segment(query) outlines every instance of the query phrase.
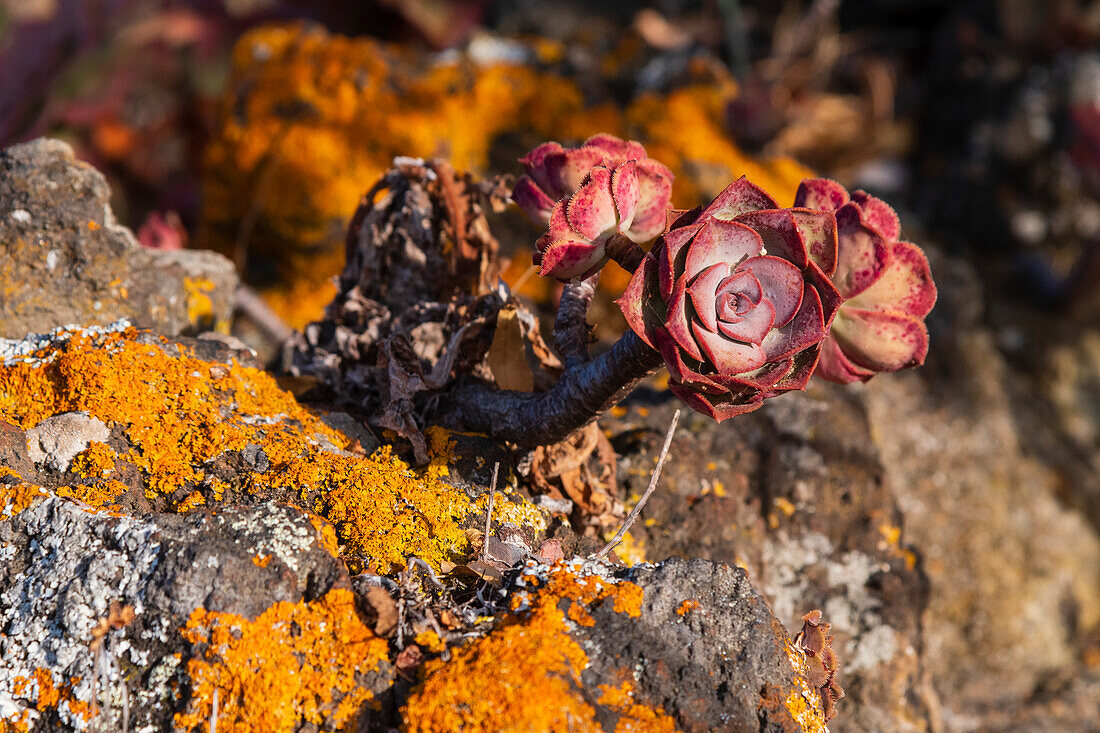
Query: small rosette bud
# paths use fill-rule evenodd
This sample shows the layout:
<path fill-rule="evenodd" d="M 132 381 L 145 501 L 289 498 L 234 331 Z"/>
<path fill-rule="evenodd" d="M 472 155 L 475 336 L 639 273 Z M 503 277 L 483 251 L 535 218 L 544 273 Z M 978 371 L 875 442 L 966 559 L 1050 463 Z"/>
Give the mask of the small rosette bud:
<path fill-rule="evenodd" d="M 670 373 L 670 390 L 698 411 L 720 420 L 758 408 L 768 396 L 804 388 L 817 362 L 820 347 L 841 300 L 829 277 L 837 263 L 836 221 L 831 212 L 780 208 L 765 192 L 743 178 L 730 185 L 701 213 L 684 217 L 667 232 L 643 260 L 618 302 L 631 329 L 664 357 Z"/>
<path fill-rule="evenodd" d="M 612 168 L 601 165 L 592 168 L 569 197 L 558 201 L 551 209 L 548 230 L 537 242 L 536 263 L 541 265 L 540 273 L 563 281 L 587 277 L 600 269 L 608 260 L 607 247 L 613 238 L 621 236 L 635 243 L 650 242 L 664 231 L 671 188 L 671 175 L 661 174 L 655 178 L 640 167 L 639 161 L 631 159 Z"/>
<path fill-rule="evenodd" d="M 894 210 L 883 201 L 862 191 L 850 193 L 837 182 L 826 179 L 807 179 L 802 182 L 796 195 L 795 206 L 835 213 L 838 231 L 837 267 L 831 279 L 844 300 L 824 344 L 816 373 L 828 380 L 840 383 L 866 381 L 879 372 L 891 372 L 923 364 L 928 351 L 928 334 L 924 320 L 936 301 L 937 294 L 927 259 L 920 248 L 911 243 L 899 241 L 900 223 Z"/>
<path fill-rule="evenodd" d="M 580 147 L 568 149 L 555 142 L 544 143 L 530 151 L 521 161 L 527 171 L 516 183 L 511 197 L 536 223 L 548 225 L 554 204 L 576 192 L 593 167 L 601 166 L 612 169 L 629 160 L 635 160 L 638 180 L 639 211 L 635 217 L 635 226 L 640 234 L 649 234 L 638 241 L 649 241 L 661 233 L 665 220 L 665 211 L 671 191 L 672 174 L 664 165 L 648 158 L 644 147 L 636 141 L 625 141 L 609 134 L 598 134 L 588 139 Z M 643 231 L 649 226 L 654 233 Z"/>

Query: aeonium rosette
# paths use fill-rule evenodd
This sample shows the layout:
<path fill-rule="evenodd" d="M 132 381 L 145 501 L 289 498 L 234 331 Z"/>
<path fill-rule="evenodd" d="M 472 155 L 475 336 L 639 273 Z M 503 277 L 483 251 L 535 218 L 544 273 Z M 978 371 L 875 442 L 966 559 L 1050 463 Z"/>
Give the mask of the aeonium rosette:
<path fill-rule="evenodd" d="M 765 398 L 787 391 L 803 389 L 817 363 L 821 345 L 842 299 L 829 279 L 837 266 L 837 224 L 832 212 L 780 207 L 764 191 L 742 178 L 730 186 L 700 213 L 685 215 L 661 238 L 639 266 L 618 302 L 632 331 L 663 356 L 670 373 L 670 390 L 698 411 L 720 420 L 758 408 Z"/>
<path fill-rule="evenodd" d="M 517 182 L 512 198 L 534 219 L 548 224 L 548 231 L 538 240 L 535 261 L 541 266 L 540 273 L 563 281 L 588 277 L 600 269 L 609 259 L 608 247 L 618 238 L 625 243 L 646 244 L 664 232 L 671 194 L 672 174 L 665 166 L 647 157 L 640 143 L 623 141 L 609 135 L 597 135 L 578 148 L 566 149 L 555 143 L 542 144 L 522 160 L 529 172 Z"/>
<path fill-rule="evenodd" d="M 926 256 L 917 245 L 899 241 L 900 227 L 897 215 L 888 204 L 862 191 L 850 193 L 837 182 L 826 179 L 807 179 L 802 182 L 796 195 L 795 206 L 835 212 L 838 230 L 837 267 L 831 278 L 844 301 L 822 346 L 822 354 L 816 373 L 828 380 L 841 383 L 867 380 L 878 372 L 890 372 L 923 364 L 928 350 L 928 333 L 923 321 L 936 301 L 937 294 Z"/>

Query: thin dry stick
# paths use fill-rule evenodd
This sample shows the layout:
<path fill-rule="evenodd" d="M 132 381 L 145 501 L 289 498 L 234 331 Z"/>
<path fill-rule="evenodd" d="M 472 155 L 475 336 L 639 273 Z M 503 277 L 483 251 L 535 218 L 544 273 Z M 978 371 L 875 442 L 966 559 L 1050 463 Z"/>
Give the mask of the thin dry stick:
<path fill-rule="evenodd" d="M 482 551 L 482 561 L 488 561 L 489 541 L 491 530 L 490 526 L 498 477 L 499 466 L 499 462 L 495 462 L 490 487 L 484 539 Z"/>
<path fill-rule="evenodd" d="M 595 555 L 593 559 L 603 560 L 620 541 L 637 518 L 644 506 L 656 487 L 681 413 L 680 409 L 677 409 L 672 418 L 659 456 L 648 486 L 641 498 L 610 542 Z"/>
<path fill-rule="evenodd" d="M 218 688 L 215 687 L 212 697 L 212 706 L 211 715 L 209 723 L 209 733 L 216 733 L 217 727 L 218 705 Z"/>

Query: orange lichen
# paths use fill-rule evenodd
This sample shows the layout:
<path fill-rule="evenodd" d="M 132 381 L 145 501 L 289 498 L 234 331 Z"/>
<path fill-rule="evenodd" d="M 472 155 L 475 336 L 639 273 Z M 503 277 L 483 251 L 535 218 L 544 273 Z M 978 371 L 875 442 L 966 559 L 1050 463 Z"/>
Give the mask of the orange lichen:
<path fill-rule="evenodd" d="M 270 554 L 265 554 L 261 555 L 257 555 L 252 557 L 252 561 L 255 565 L 259 567 L 264 568 L 268 566 L 273 556 Z"/>
<path fill-rule="evenodd" d="M 114 469 L 116 454 L 110 447 L 103 443 L 96 441 L 92 441 L 85 450 L 75 456 L 69 470 L 84 478 L 97 478 L 104 477 Z"/>
<path fill-rule="evenodd" d="M 692 611 L 696 610 L 700 605 L 698 601 L 694 599 L 685 599 L 676 610 L 676 612 L 679 616 L 683 617 Z"/>
<path fill-rule="evenodd" d="M 420 633 L 415 636 L 415 643 L 432 653 L 441 653 L 446 647 L 446 643 L 435 630 L 427 630 Z"/>
<path fill-rule="evenodd" d="M 0 519 L 6 519 L 16 515 L 33 505 L 37 500 L 47 495 L 40 487 L 23 481 L 12 469 L 0 465 Z M 13 477 L 16 481 L 12 483 L 2 481 L 6 477 Z"/>
<path fill-rule="evenodd" d="M 235 490 L 287 500 L 332 522 L 344 553 L 355 571 L 367 567 L 379 572 L 402 566 L 409 555 L 416 555 L 434 565 L 467 549 L 468 541 L 458 522 L 475 510 L 465 493 L 439 480 L 447 468 L 437 464 L 418 474 L 386 448 L 369 457 L 332 453 L 322 448 L 319 436 L 343 448 L 348 438 L 327 426 L 278 386 L 269 374 L 234 363 L 228 366 L 202 361 L 183 349 L 178 357 L 169 356 L 159 345 L 137 342 L 138 331 L 132 330 L 93 337 L 78 333 L 13 365 L 0 368 L 0 418 L 27 428 L 54 414 L 80 410 L 123 429 L 134 448 L 121 457 L 141 469 L 149 499 L 157 510 L 187 511 L 198 504 L 191 492 L 200 491 L 207 501 L 218 501 L 230 487 L 207 475 L 206 463 L 224 452 L 260 445 L 270 464 L 267 472 L 244 471 Z M 0 490 L 13 507 L 24 508 L 35 494 L 25 487 L 2 486 Z M 73 496 L 93 504 L 104 504 L 75 492 L 118 489 L 115 484 L 97 482 L 95 487 L 70 487 Z M 186 499 L 172 501 L 182 488 Z"/>
<path fill-rule="evenodd" d="M 31 729 L 31 712 L 46 713 L 65 707 L 72 714 L 86 721 L 91 720 L 92 714 L 89 704 L 73 698 L 73 687 L 79 682 L 79 678 L 72 678 L 66 683 L 59 686 L 55 683 L 51 671 L 39 666 L 30 676 L 16 676 L 12 681 L 12 695 L 30 703 L 18 713 L 5 719 L 0 719 L 0 733 L 16 732 L 23 733 Z"/>
<path fill-rule="evenodd" d="M 250 731 L 292 731 L 307 723 L 340 729 L 354 721 L 361 706 L 373 697 L 363 678 L 377 671 L 388 655 L 388 644 L 365 625 L 356 612 L 354 595 L 347 589 L 335 589 L 316 602 L 279 602 L 264 611 L 254 622 L 235 614 L 209 612 L 199 608 L 193 613 L 182 632 L 185 639 L 200 648 L 199 653 L 186 664 L 191 696 L 187 712 L 175 715 L 175 725 L 186 730 L 206 730 L 211 718 L 214 692 L 218 691 L 218 729 L 243 733 Z"/>
<path fill-rule="evenodd" d="M 674 733 L 678 730 L 673 719 L 659 707 L 655 709 L 635 702 L 634 684 L 628 680 L 618 686 L 601 684 L 598 688 L 601 693 L 598 703 L 620 714 L 613 733 Z"/>
<path fill-rule="evenodd" d="M 581 575 L 561 561 L 553 566 L 539 589 L 513 597 L 515 613 L 504 620 L 493 632 L 464 648 L 452 651 L 452 661 L 431 660 L 424 665 L 424 679 L 412 694 L 402 712 L 407 731 L 599 731 L 594 709 L 580 693 L 580 674 L 588 665 L 587 655 L 569 633 L 567 618 L 572 615 L 571 609 L 580 606 L 585 612 L 610 599 L 618 612 L 638 615 L 642 588 L 630 582 L 609 580 L 595 575 Z M 539 581 L 535 576 L 527 576 L 530 583 Z M 633 717 L 644 720 L 642 712 Z"/>
<path fill-rule="evenodd" d="M 64 485 L 57 488 L 55 492 L 58 496 L 75 499 L 98 509 L 104 509 L 115 511 L 119 508 L 115 503 L 119 497 L 128 491 L 127 486 L 119 481 L 108 479 L 100 479 L 86 485 L 82 484 Z"/>
<path fill-rule="evenodd" d="M 208 322 L 214 319 L 213 303 L 208 293 L 214 290 L 215 284 L 208 278 L 185 278 L 183 283 L 187 305 L 188 322 L 193 323 Z"/>

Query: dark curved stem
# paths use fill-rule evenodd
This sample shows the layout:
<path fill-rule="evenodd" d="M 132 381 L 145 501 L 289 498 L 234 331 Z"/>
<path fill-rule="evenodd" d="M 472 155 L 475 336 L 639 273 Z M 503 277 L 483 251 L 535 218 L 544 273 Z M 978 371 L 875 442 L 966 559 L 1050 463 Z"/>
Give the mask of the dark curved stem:
<path fill-rule="evenodd" d="M 593 360 L 567 368 L 553 388 L 546 392 L 538 393 L 498 390 L 481 383 L 471 384 L 458 388 L 453 394 L 455 415 L 468 429 L 488 434 L 499 440 L 509 441 L 525 448 L 555 443 L 594 420 L 628 394 L 640 380 L 657 369 L 664 362 L 660 354 L 640 340 L 633 331 L 628 331 L 611 349 Z"/>
<path fill-rule="evenodd" d="M 606 246 L 605 251 L 608 257 L 613 260 L 627 271 L 633 273 L 640 264 L 646 253 L 642 247 L 621 234 L 616 234 L 611 237 Z"/>
<path fill-rule="evenodd" d="M 567 282 L 564 286 L 557 311 L 554 326 L 554 345 L 562 359 L 566 368 L 586 362 L 590 359 L 589 349 L 590 333 L 591 329 L 586 319 L 599 277 L 599 272 L 584 280 Z"/>

